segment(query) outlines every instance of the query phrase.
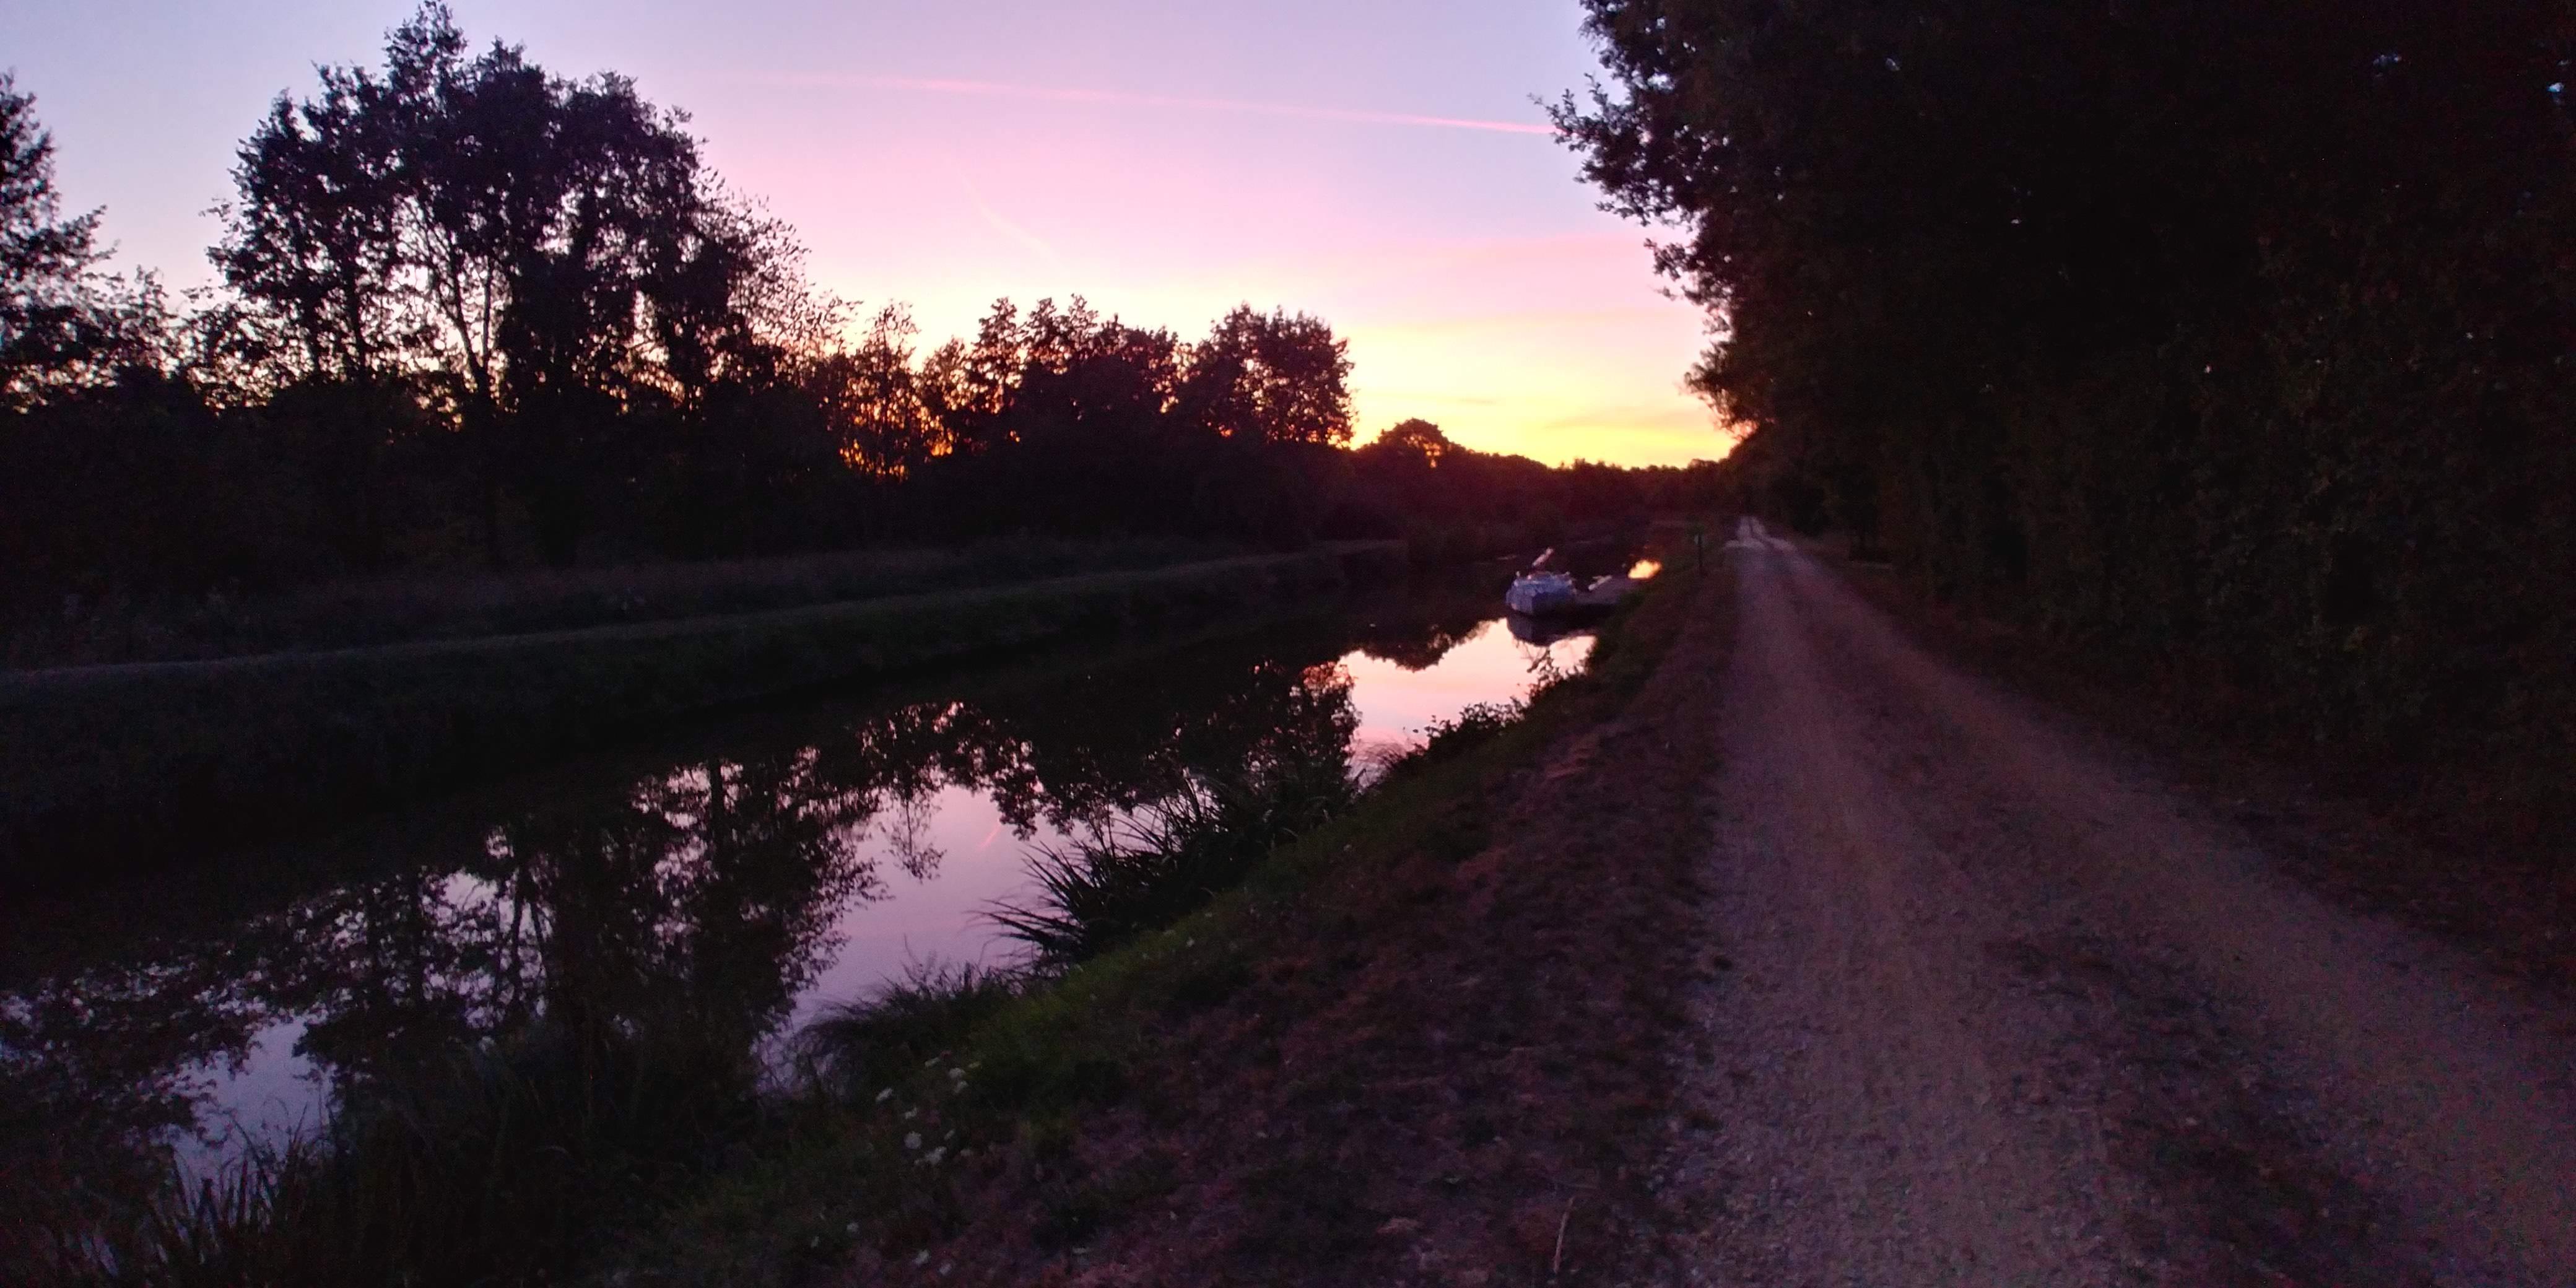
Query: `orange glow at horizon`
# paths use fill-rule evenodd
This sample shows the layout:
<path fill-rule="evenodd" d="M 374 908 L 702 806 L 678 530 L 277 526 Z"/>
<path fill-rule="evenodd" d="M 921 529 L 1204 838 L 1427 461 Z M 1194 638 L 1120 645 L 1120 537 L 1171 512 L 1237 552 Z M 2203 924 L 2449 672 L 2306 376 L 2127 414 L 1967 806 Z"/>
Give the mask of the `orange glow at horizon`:
<path fill-rule="evenodd" d="M 985 284 L 910 300 L 925 349 L 951 336 L 967 336 L 994 299 L 1005 294 L 1024 306 L 1043 296 L 1082 294 L 1093 307 L 1135 325 L 1168 328 L 1188 342 L 1238 302 L 1308 312 L 1326 319 L 1349 344 L 1356 444 L 1410 417 L 1435 422 L 1451 440 L 1476 450 L 1523 455 L 1555 466 L 1583 458 L 1626 465 L 1676 465 L 1722 458 L 1735 444 L 1706 403 L 1681 385 L 1707 342 L 1696 308 L 1660 294 L 1637 237 L 1621 233 L 1450 244 L 1397 244 L 1350 250 L 1297 264 L 1250 261 L 1113 293 L 1075 288 L 1084 239 L 1022 212 L 1006 213 L 962 186 L 964 204 L 984 243 L 980 261 L 1016 264 L 1037 282 L 1064 281 L 1066 290 L 1014 289 L 997 273 Z"/>

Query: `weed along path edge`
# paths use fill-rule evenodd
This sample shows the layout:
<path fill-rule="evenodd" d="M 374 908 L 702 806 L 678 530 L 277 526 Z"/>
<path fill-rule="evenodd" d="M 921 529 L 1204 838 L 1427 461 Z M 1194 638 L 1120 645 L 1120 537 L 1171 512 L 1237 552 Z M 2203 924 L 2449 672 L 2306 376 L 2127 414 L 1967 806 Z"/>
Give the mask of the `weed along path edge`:
<path fill-rule="evenodd" d="M 1505 1284 L 1608 1275 L 1652 1247 L 1647 1167 L 1672 1105 L 1664 1060 L 1688 1016 L 1671 981 L 1711 967 L 1689 936 L 1697 903 L 1699 806 L 1728 627 L 1726 572 L 1671 570 L 1603 634 L 1586 672 L 1549 690 L 1521 720 L 1397 772 L 1354 814 L 1298 840 L 1206 910 L 998 1008 L 879 1088 L 813 1113 L 621 1260 L 634 1282 L 1108 1284 Z"/>

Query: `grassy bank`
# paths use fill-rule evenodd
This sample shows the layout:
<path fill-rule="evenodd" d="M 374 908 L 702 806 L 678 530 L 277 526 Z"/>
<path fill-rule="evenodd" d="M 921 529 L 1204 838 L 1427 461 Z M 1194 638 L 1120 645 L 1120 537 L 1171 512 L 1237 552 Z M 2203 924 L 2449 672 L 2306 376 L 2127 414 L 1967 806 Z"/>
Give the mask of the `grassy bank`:
<path fill-rule="evenodd" d="M 0 676 L 0 772 L 12 786 L 0 800 L 0 882 L 44 882 L 79 861 L 128 861 L 277 834 L 639 732 L 685 714 L 812 686 L 1096 633 L 1185 624 L 1259 612 L 1403 574 L 1403 547 L 1392 543 L 1352 543 L 1302 552 L 782 610 L 581 630 L 200 662 L 81 668 Z"/>

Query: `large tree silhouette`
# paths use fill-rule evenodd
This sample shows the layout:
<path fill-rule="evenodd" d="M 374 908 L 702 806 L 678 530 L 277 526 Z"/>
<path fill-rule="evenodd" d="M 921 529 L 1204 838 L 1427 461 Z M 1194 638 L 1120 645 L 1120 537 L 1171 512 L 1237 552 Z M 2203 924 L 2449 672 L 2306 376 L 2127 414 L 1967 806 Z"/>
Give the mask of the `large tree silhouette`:
<path fill-rule="evenodd" d="M 149 360 L 158 322 L 158 298 L 148 279 L 116 282 L 100 272 L 108 254 L 96 244 L 100 211 L 65 216 L 55 184 L 53 140 L 35 115 L 33 96 L 16 90 L 13 76 L 0 73 L 0 410 L 23 409 L 50 391 L 98 379 L 118 365 Z"/>
<path fill-rule="evenodd" d="M 795 249 L 780 227 L 727 201 L 677 114 L 653 107 L 613 73 L 573 82 L 550 73 L 504 43 L 473 55 L 444 5 L 428 5 L 390 36 L 382 69 L 325 68 L 316 98 L 281 97 L 242 149 L 226 239 L 213 256 L 247 304 L 266 358 L 286 377 L 366 381 L 410 373 L 457 407 L 492 503 L 506 491 L 529 506 L 539 547 L 549 562 L 570 562 L 590 525 L 600 478 L 643 469 L 655 407 L 680 426 L 712 417 L 732 390 L 774 381 L 786 346 L 819 342 L 830 321 L 791 278 Z"/>
<path fill-rule="evenodd" d="M 1346 384 L 1351 368 L 1346 346 L 1320 318 L 1278 310 L 1264 315 L 1247 304 L 1232 309 L 1192 351 L 1190 378 L 1179 393 L 1189 417 L 1223 434 L 1245 434 L 1270 443 L 1346 446 L 1352 436 L 1351 410 Z"/>
<path fill-rule="evenodd" d="M 2462 5 L 2426 0 L 2185 5 L 1587 0 L 1614 84 L 1557 116 L 1614 206 L 1668 230 L 1658 260 L 1716 318 L 1719 339 L 1694 379 L 1756 438 L 1784 505 L 1882 543 L 1923 585 L 2093 644 L 2187 666 L 2317 737 L 2395 750 L 2426 734 L 2556 741 L 2576 703 L 2576 627 L 2565 596 L 2531 592 L 2576 577 L 2575 416 L 2576 175 L 2564 86 L 2576 25 L 2568 4 Z"/>

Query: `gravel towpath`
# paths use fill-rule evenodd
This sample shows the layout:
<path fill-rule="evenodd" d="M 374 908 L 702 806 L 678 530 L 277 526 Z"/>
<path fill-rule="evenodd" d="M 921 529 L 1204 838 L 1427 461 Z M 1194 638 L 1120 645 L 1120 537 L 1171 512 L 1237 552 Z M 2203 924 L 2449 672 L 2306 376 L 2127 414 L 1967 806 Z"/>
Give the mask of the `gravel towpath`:
<path fill-rule="evenodd" d="M 1723 682 L 1706 934 L 1721 968 L 1694 984 L 1697 1033 L 1683 1071 L 1687 1112 L 1664 1161 L 1664 1211 L 1676 1214 L 1673 1282 L 1781 1285 L 2355 1284 L 2576 1285 L 2576 1026 L 2562 1010 L 2520 995 L 2437 943 L 2327 903 L 2286 878 L 2222 806 L 2182 788 L 2149 759 L 1929 655 L 1813 556 L 1746 520 L 1733 535 L 1740 632 Z"/>

